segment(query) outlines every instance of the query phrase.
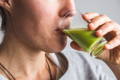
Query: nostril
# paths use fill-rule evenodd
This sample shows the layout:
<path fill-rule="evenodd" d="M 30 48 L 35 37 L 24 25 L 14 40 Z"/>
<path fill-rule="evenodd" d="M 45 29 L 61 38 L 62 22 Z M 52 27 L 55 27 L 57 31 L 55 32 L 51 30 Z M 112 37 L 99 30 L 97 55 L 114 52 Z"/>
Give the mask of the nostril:
<path fill-rule="evenodd" d="M 74 10 L 70 10 L 66 11 L 60 15 L 60 17 L 64 17 L 65 18 L 74 16 L 76 13 L 76 11 Z"/>
<path fill-rule="evenodd" d="M 72 17 L 73 15 L 73 13 L 71 12 L 67 13 L 63 16 L 66 17 Z"/>

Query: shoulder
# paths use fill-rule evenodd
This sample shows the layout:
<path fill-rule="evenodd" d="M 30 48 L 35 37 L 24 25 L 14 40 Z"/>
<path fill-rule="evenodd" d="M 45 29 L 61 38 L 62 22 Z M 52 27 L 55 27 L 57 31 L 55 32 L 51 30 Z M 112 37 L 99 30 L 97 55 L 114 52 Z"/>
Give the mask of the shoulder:
<path fill-rule="evenodd" d="M 68 59 L 70 70 L 72 70 L 73 68 L 74 72 L 77 72 L 77 74 L 84 76 L 84 77 L 83 78 L 83 80 L 85 80 L 87 79 L 84 79 L 86 76 L 91 80 L 100 80 L 98 79 L 105 80 L 117 80 L 114 75 L 113 73 L 107 65 L 101 60 L 97 59 L 94 57 L 92 57 L 87 53 L 81 51 L 77 51 L 72 49 L 65 51 L 63 51 L 63 53 L 66 57 Z"/>

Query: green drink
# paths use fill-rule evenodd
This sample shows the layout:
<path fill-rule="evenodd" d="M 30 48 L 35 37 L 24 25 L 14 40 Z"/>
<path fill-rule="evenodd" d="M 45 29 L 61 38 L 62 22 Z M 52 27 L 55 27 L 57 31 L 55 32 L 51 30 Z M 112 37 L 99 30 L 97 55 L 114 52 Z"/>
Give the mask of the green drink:
<path fill-rule="evenodd" d="M 82 48 L 84 49 L 84 51 L 88 52 L 92 55 L 97 56 L 99 55 L 103 52 L 104 48 L 105 43 L 106 45 L 106 41 L 103 37 L 99 37 L 95 36 L 95 31 L 91 31 L 86 29 L 87 28 L 82 28 L 78 29 L 65 29 L 63 32 L 65 33 L 74 41 Z"/>

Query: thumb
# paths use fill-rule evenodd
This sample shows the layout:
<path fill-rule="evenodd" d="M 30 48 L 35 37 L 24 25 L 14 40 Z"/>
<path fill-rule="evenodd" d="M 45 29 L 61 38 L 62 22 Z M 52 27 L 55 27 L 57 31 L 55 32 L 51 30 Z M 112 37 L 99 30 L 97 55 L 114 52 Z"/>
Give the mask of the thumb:
<path fill-rule="evenodd" d="M 83 50 L 76 42 L 72 41 L 70 44 L 71 47 L 76 50 Z"/>

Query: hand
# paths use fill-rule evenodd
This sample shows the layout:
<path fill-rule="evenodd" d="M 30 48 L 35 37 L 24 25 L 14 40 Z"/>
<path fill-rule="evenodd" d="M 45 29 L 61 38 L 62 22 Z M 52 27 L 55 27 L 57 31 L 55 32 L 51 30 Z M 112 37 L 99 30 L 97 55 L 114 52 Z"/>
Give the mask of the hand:
<path fill-rule="evenodd" d="M 88 29 L 93 30 L 97 31 L 96 32 L 96 35 L 99 37 L 103 36 L 104 37 L 108 40 L 108 42 L 105 46 L 105 50 L 106 49 L 110 51 L 111 58 L 114 57 L 113 59 L 116 61 L 120 63 L 120 58 L 119 60 L 120 56 L 120 46 L 119 48 L 120 44 L 120 25 L 115 22 L 105 15 L 103 15 L 96 13 L 86 13 L 82 15 L 83 19 L 88 22 Z M 81 48 L 79 48 L 79 46 L 74 42 L 72 42 L 71 45 L 74 49 L 81 50 Z M 119 59 L 118 56 L 118 52 L 119 54 Z"/>

